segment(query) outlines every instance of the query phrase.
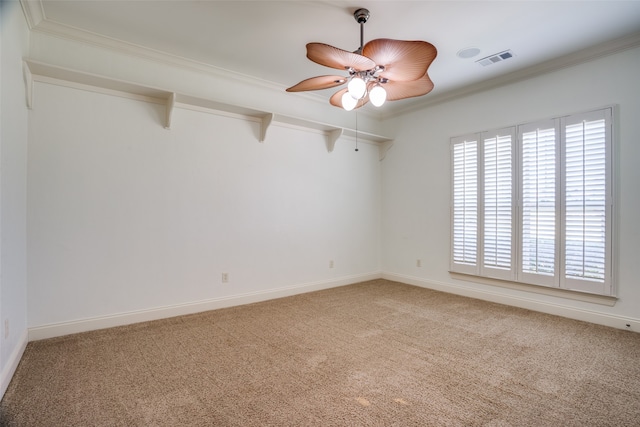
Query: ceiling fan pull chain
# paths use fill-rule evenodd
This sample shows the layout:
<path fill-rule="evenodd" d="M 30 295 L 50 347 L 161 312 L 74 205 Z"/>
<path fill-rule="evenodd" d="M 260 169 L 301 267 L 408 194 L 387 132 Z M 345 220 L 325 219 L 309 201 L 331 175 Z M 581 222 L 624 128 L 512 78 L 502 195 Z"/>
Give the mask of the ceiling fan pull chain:
<path fill-rule="evenodd" d="M 359 151 L 358 146 L 358 113 L 357 111 L 355 112 L 356 124 L 355 134 L 356 140 L 356 144 L 355 151 L 357 152 Z"/>

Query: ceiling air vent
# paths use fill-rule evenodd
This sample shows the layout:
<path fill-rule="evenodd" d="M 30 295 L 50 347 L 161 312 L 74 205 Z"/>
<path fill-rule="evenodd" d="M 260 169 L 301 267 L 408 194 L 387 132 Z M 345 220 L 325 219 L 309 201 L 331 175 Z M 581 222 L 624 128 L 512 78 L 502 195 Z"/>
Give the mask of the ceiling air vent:
<path fill-rule="evenodd" d="M 483 66 L 487 66 L 496 63 L 512 58 L 514 55 L 511 50 L 508 50 L 486 57 L 476 61 L 478 63 Z"/>

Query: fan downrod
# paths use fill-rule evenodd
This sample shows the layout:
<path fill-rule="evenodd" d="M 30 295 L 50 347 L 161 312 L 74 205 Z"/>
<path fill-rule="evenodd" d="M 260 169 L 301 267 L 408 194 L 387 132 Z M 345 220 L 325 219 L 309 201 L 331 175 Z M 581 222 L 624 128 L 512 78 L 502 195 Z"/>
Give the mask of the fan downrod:
<path fill-rule="evenodd" d="M 354 12 L 354 17 L 357 23 L 362 24 L 366 23 L 368 20 L 370 16 L 370 14 L 369 10 L 362 8 L 358 9 Z"/>
<path fill-rule="evenodd" d="M 364 25 L 370 17 L 370 11 L 364 8 L 358 8 L 354 13 L 354 17 L 356 21 L 360 26 L 360 45 L 358 49 L 353 53 L 361 54 L 363 49 L 364 39 Z"/>

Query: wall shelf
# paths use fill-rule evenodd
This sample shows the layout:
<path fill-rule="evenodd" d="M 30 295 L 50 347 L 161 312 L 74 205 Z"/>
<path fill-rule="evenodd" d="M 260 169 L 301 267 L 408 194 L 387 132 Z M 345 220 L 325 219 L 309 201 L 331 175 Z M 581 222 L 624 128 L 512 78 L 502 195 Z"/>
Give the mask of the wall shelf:
<path fill-rule="evenodd" d="M 241 116 L 260 123 L 260 132 L 257 138 L 259 142 L 265 142 L 270 127 L 275 123 L 311 129 L 325 133 L 327 150 L 330 154 L 339 140 L 346 138 L 356 138 L 378 145 L 380 160 L 384 159 L 387 152 L 393 144 L 393 139 L 386 137 L 306 119 L 222 103 L 212 100 L 182 94 L 167 90 L 147 86 L 51 65 L 28 59 L 23 61 L 23 71 L 26 88 L 26 104 L 29 109 L 33 108 L 33 82 L 36 81 L 63 85 L 80 89 L 141 100 L 164 105 L 166 109 L 163 126 L 167 129 L 171 128 L 173 112 L 176 107 L 213 111 L 236 116 Z"/>

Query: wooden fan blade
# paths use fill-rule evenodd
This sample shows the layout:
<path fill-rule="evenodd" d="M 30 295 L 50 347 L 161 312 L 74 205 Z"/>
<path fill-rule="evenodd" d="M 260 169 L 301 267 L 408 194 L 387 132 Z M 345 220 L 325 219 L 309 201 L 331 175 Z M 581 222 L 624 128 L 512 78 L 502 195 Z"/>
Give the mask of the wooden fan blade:
<path fill-rule="evenodd" d="M 352 68 L 357 71 L 362 71 L 371 69 L 375 67 L 376 63 L 367 57 L 340 49 L 323 43 L 310 43 L 306 45 L 307 49 L 307 57 L 314 62 L 329 67 L 342 70 Z"/>
<path fill-rule="evenodd" d="M 381 86 L 386 90 L 387 95 L 386 100 L 389 101 L 397 100 L 425 95 L 433 89 L 434 84 L 426 73 L 423 77 L 417 80 L 409 81 L 389 81 Z"/>
<path fill-rule="evenodd" d="M 337 107 L 342 108 L 343 108 L 342 103 L 342 98 L 343 94 L 347 92 L 349 90 L 346 88 L 340 90 L 330 97 L 330 104 Z M 367 95 L 362 99 L 358 100 L 355 109 L 359 108 L 366 104 L 369 100 Z"/>
<path fill-rule="evenodd" d="M 325 89 L 335 87 L 345 83 L 346 82 L 346 78 L 342 76 L 330 75 L 325 75 L 306 79 L 291 87 L 285 90 L 288 92 L 294 92 L 316 90 Z"/>
<path fill-rule="evenodd" d="M 369 42 L 363 47 L 363 55 L 371 59 L 379 66 L 383 66 L 385 70 L 378 75 L 394 81 L 408 81 L 417 80 L 423 77 L 426 73 L 428 68 L 435 58 L 437 54 L 436 48 L 430 43 L 423 41 L 407 41 L 387 39 L 377 39 Z"/>

